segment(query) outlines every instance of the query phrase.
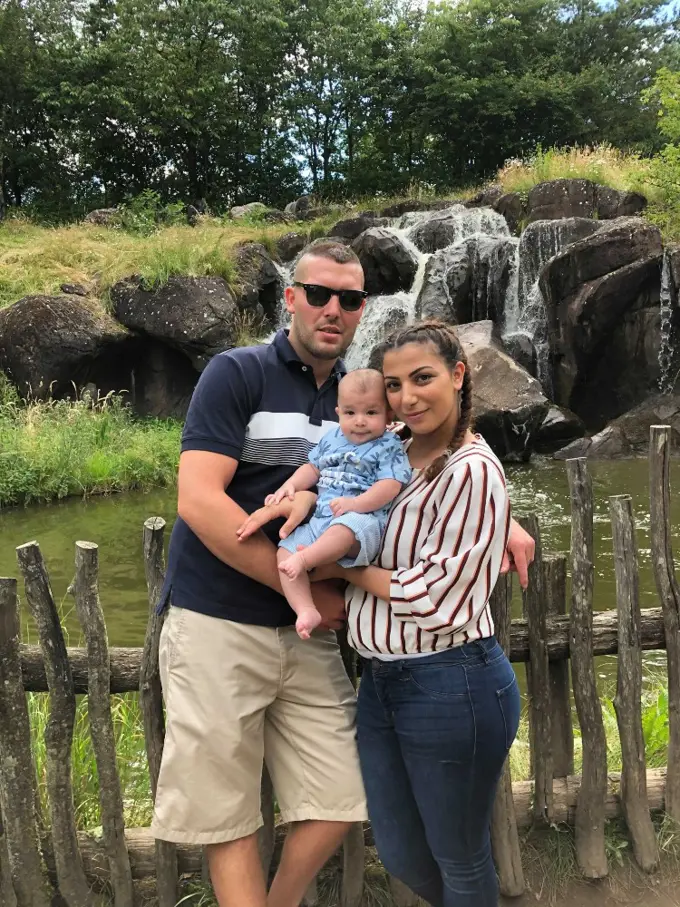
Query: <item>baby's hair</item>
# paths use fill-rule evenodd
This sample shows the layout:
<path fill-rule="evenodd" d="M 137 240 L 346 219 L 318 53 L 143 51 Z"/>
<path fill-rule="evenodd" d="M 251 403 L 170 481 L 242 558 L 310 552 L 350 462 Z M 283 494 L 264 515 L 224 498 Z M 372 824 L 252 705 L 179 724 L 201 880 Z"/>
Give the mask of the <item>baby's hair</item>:
<path fill-rule="evenodd" d="M 365 394 L 374 391 L 379 392 L 382 397 L 386 399 L 383 377 L 381 371 L 371 368 L 362 368 L 347 373 L 341 380 L 338 386 L 339 394 L 343 391 L 348 392 L 355 391 L 361 394 Z"/>

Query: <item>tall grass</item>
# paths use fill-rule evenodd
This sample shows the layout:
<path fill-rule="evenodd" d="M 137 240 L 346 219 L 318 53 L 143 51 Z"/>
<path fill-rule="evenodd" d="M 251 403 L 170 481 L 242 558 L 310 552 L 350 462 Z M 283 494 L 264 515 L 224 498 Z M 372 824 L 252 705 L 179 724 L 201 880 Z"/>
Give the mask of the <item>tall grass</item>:
<path fill-rule="evenodd" d="M 136 419 L 120 398 L 112 395 L 92 406 L 84 402 L 55 401 L 25 404 L 18 401 L 7 388 L 0 387 L 0 507 L 59 498 L 168 486 L 175 483 L 179 455 L 181 424 L 172 420 Z"/>
<path fill-rule="evenodd" d="M 524 194 L 541 182 L 562 178 L 582 178 L 620 190 L 641 192 L 652 202 L 661 200 L 657 185 L 652 180 L 652 168 L 650 159 L 633 152 L 623 152 L 607 144 L 590 147 L 552 148 L 544 150 L 540 146 L 534 154 L 523 160 L 511 159 L 498 171 L 497 180 L 506 191 Z"/>

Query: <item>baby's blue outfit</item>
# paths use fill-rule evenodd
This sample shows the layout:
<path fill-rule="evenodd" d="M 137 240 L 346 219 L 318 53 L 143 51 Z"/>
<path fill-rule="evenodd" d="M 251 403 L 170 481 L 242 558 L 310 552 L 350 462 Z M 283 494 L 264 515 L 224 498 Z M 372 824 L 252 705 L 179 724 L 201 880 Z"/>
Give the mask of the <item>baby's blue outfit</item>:
<path fill-rule="evenodd" d="M 355 497 L 371 488 L 378 481 L 391 478 L 407 485 L 411 477 L 411 469 L 400 440 L 393 432 L 387 431 L 379 438 L 357 445 L 347 440 L 338 425 L 328 431 L 310 452 L 309 461 L 319 470 L 318 495 L 315 511 L 309 522 L 298 527 L 286 539 L 279 542 L 279 546 L 295 554 L 298 545 L 308 546 L 332 525 L 344 525 L 351 529 L 361 547 L 356 558 L 344 557 L 337 562 L 344 567 L 365 566 L 373 561 L 378 552 L 391 503 L 379 510 L 368 513 L 350 512 L 335 518 L 330 508 L 330 502 L 337 497 Z"/>

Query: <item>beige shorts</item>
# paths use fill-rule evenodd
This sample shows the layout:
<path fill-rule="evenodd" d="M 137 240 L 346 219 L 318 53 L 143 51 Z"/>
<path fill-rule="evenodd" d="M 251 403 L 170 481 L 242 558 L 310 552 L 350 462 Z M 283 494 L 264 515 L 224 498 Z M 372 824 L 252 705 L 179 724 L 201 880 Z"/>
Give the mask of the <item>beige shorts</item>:
<path fill-rule="evenodd" d="M 179 843 L 209 844 L 229 841 L 252 834 L 261 826 L 260 789 L 263 757 L 272 779 L 282 819 L 287 822 L 306 820 L 359 821 L 367 817 L 355 739 L 355 692 L 345 672 L 335 636 L 331 631 L 316 631 L 310 640 L 301 641 L 292 627 L 278 629 L 239 624 L 171 606 L 161 633 L 159 657 L 166 712 L 166 734 L 151 830 L 156 838 Z"/>

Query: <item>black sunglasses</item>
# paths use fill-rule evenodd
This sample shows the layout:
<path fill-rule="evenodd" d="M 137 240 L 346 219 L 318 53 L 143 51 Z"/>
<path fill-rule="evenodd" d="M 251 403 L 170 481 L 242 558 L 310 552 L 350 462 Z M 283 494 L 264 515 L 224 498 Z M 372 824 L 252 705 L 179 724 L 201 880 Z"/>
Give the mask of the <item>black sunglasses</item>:
<path fill-rule="evenodd" d="M 315 284 L 303 283 L 295 281 L 293 285 L 304 289 L 306 294 L 308 304 L 314 307 L 322 307 L 326 306 L 334 295 L 338 296 L 339 304 L 343 310 L 349 312 L 354 312 L 359 310 L 368 293 L 363 290 L 357 290 L 345 289 L 337 290 L 324 286 Z"/>

